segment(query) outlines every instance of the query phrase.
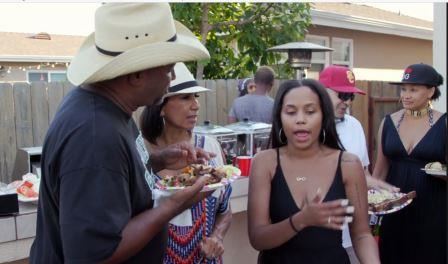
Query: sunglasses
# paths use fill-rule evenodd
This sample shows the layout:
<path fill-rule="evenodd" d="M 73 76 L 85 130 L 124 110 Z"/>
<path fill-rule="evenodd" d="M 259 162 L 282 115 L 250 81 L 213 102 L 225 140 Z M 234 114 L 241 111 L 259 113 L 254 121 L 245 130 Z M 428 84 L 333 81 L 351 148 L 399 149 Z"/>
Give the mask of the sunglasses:
<path fill-rule="evenodd" d="M 355 94 L 353 93 L 349 93 L 339 92 L 338 94 L 338 98 L 345 102 L 346 101 L 351 100 L 353 101 L 355 97 Z"/>

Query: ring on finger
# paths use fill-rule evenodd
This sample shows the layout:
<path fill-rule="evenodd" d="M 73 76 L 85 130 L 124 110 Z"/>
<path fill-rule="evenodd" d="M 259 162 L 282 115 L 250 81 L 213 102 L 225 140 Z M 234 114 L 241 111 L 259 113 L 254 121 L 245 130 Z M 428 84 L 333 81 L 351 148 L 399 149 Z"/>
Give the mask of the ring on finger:
<path fill-rule="evenodd" d="M 332 218 L 331 220 L 331 216 L 329 216 L 327 222 L 329 224 L 331 224 Z"/>

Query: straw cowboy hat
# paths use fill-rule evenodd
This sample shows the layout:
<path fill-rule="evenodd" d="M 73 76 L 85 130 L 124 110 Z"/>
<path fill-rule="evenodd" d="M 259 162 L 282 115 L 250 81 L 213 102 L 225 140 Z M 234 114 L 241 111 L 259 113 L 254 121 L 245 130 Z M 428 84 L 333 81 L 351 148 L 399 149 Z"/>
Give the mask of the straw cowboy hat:
<path fill-rule="evenodd" d="M 175 65 L 174 69 L 176 77 L 170 84 L 170 86 L 168 89 L 168 93 L 163 97 L 165 98 L 176 95 L 181 94 L 199 93 L 211 91 L 208 89 L 198 85 L 198 84 L 194 77 L 188 69 L 184 63 L 180 62 Z"/>
<path fill-rule="evenodd" d="M 87 84 L 110 79 L 130 73 L 183 61 L 188 61 L 206 59 L 210 57 L 209 52 L 198 40 L 192 32 L 180 23 L 174 20 L 168 3 L 108 3 L 98 8 L 95 14 L 95 32 L 88 36 L 71 62 L 67 74 L 69 81 L 75 85 Z"/>

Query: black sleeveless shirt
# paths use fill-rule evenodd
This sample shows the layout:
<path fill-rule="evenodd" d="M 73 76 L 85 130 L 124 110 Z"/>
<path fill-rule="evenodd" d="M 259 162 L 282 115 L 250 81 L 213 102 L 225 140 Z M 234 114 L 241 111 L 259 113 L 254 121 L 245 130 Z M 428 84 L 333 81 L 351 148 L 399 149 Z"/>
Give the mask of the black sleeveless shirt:
<path fill-rule="evenodd" d="M 307 227 L 296 234 L 293 238 L 276 248 L 260 252 L 259 259 L 259 263 L 267 264 L 274 263 L 280 263 L 284 264 L 293 263 L 319 264 L 332 263 L 350 263 L 348 256 L 345 250 L 342 246 L 342 231 L 335 230 L 319 227 Z M 277 147 L 277 165 L 274 177 L 271 182 L 271 191 L 269 209 L 271 222 L 274 224 L 282 221 L 301 210 L 296 204 L 285 179 L 281 166 L 280 161 L 279 149 Z M 342 150 L 339 155 L 337 169 L 331 185 L 323 201 L 329 201 L 346 198 L 345 188 L 342 179 L 341 164 Z"/>

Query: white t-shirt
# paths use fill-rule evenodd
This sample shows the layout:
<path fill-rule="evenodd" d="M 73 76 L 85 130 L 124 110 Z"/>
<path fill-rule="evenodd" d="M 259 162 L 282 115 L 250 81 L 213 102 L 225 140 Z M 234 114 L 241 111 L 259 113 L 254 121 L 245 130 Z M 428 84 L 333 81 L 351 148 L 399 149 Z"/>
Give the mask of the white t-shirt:
<path fill-rule="evenodd" d="M 357 155 L 361 162 L 363 167 L 370 165 L 367 149 L 366 140 L 365 136 L 364 131 L 359 121 L 355 118 L 351 116 L 346 114 L 343 121 L 336 124 L 336 129 L 339 137 L 346 151 Z"/>
<path fill-rule="evenodd" d="M 364 168 L 370 164 L 367 150 L 366 141 L 365 135 L 362 127 L 359 121 L 355 118 L 351 116 L 346 114 L 343 121 L 336 124 L 336 129 L 339 137 L 346 151 L 357 155 L 361 162 Z M 348 225 L 346 224 L 343 230 L 342 235 L 342 243 L 344 248 L 351 247 L 352 244 L 349 232 Z"/>

